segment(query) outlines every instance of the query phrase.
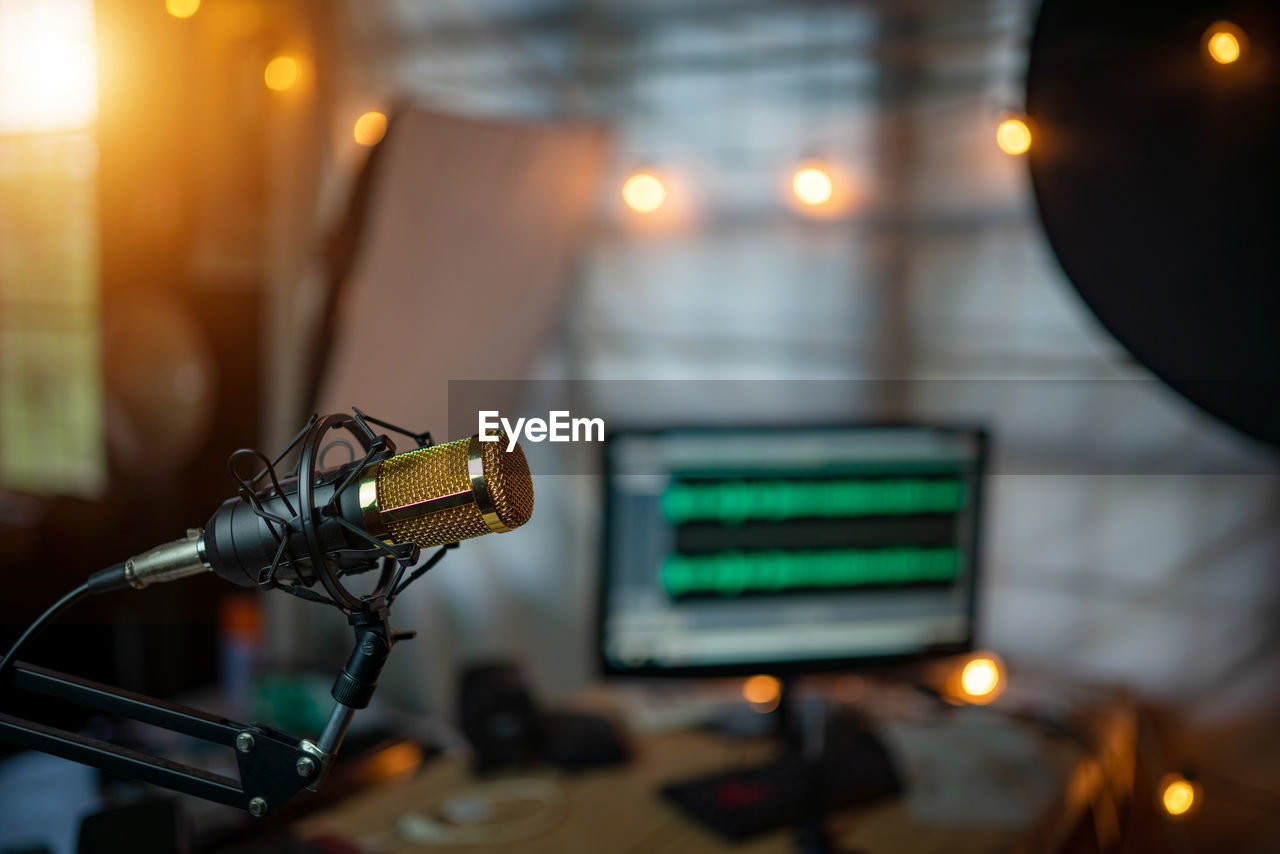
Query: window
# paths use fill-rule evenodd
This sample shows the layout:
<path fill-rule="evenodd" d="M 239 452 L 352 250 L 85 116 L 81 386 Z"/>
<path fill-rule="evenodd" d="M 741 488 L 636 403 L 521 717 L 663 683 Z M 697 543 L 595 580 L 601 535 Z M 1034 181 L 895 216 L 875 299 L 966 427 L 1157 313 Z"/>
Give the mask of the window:
<path fill-rule="evenodd" d="M 99 318 L 95 123 L 97 111 L 97 74 L 92 0 L 0 0 L 0 488 L 47 494 L 94 494 L 105 480 Z"/>

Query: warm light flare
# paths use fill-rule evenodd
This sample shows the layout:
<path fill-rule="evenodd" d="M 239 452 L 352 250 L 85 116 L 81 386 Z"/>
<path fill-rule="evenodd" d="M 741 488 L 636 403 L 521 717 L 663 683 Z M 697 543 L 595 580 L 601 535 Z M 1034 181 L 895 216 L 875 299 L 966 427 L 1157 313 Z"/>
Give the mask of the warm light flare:
<path fill-rule="evenodd" d="M 781 700 L 782 689 L 781 682 L 774 676 L 762 674 L 750 677 L 743 684 L 743 696 L 751 705 L 754 711 L 761 714 L 767 714 L 778 708 Z"/>
<path fill-rule="evenodd" d="M 48 0 L 48 2 L 0 4 L 0 134 L 53 132 L 86 128 L 95 121 L 97 114 L 97 74 L 93 6 L 91 0 Z"/>
<path fill-rule="evenodd" d="M 1240 53 L 1239 43 L 1235 36 L 1227 32 L 1217 32 L 1209 39 L 1208 48 L 1211 57 L 1219 63 L 1226 64 L 1236 61 L 1239 57 Z"/>
<path fill-rule="evenodd" d="M 797 199 L 804 204 L 812 206 L 821 205 L 831 200 L 833 193 L 833 184 L 831 176 L 823 168 L 816 166 L 808 166 L 799 169 L 795 172 L 792 183 L 792 189 Z"/>
<path fill-rule="evenodd" d="M 1242 56 L 1246 42 L 1245 34 L 1239 27 L 1228 21 L 1218 21 L 1207 29 L 1202 40 L 1204 48 L 1211 59 L 1218 64 L 1227 65 L 1238 61 Z"/>
<path fill-rule="evenodd" d="M 423 760 L 423 753 L 421 748 L 410 742 L 401 742 L 385 748 L 371 758 L 369 769 L 376 779 L 382 779 L 403 774 L 418 768 Z"/>
<path fill-rule="evenodd" d="M 999 685 L 1000 679 L 1000 668 L 993 659 L 984 657 L 971 660 L 965 664 L 961 674 L 961 685 L 966 695 L 970 698 L 984 698 L 993 693 Z"/>
<path fill-rule="evenodd" d="M 998 147 L 1005 153 L 1011 155 L 1020 155 L 1028 151 L 1031 146 L 1032 140 L 1031 130 L 1025 121 L 1019 118 L 1009 117 L 1000 122 L 996 131 L 996 139 Z"/>
<path fill-rule="evenodd" d="M 1158 787 L 1160 802 L 1161 806 L 1168 815 L 1174 817 L 1184 817 L 1197 807 L 1200 799 L 1200 786 L 1177 773 L 1171 773 L 1164 776 L 1161 780 Z"/>
<path fill-rule="evenodd" d="M 1002 695 L 1007 683 L 1005 665 L 998 655 L 989 651 L 981 651 L 968 656 L 963 659 L 946 663 L 937 678 L 940 693 L 948 702 L 980 705 L 989 704 Z"/>
<path fill-rule="evenodd" d="M 300 76 L 300 67 L 298 61 L 291 56 L 279 55 L 270 60 L 264 70 L 264 83 L 272 91 L 281 92 L 287 90 L 296 84 Z"/>
<path fill-rule="evenodd" d="M 168 13 L 174 17 L 182 19 L 188 18 L 194 15 L 198 10 L 201 4 L 199 0 L 166 0 L 165 6 Z"/>
<path fill-rule="evenodd" d="M 363 146 L 372 146 L 381 141 L 387 131 L 387 118 L 382 112 L 371 111 L 365 113 L 358 118 L 354 125 L 353 134 L 356 143 Z"/>
<path fill-rule="evenodd" d="M 662 206 L 666 197 L 666 190 L 661 180 L 653 174 L 642 172 L 630 176 L 623 185 L 622 192 L 623 198 L 628 207 L 637 212 L 644 213 L 652 213 Z"/>

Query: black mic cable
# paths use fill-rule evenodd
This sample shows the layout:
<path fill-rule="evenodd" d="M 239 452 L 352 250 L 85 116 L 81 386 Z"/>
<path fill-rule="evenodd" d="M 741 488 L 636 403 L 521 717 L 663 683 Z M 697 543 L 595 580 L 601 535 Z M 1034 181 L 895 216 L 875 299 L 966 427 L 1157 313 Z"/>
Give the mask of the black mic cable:
<path fill-rule="evenodd" d="M 88 580 L 69 592 L 47 609 L 21 633 L 0 661 L 0 683 L 6 678 L 10 666 L 22 648 L 35 638 L 45 627 L 64 611 L 92 593 L 104 592 L 129 586 L 125 575 L 125 563 L 123 562 L 94 574 Z"/>

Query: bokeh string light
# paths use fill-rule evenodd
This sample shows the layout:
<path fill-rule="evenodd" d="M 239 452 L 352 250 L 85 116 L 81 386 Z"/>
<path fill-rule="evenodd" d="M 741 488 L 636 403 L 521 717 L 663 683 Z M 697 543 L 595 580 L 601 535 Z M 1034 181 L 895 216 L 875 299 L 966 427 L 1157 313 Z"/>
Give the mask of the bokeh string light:
<path fill-rule="evenodd" d="M 1226 64 L 1236 61 L 1240 54 L 1239 42 L 1233 35 L 1227 32 L 1220 32 L 1214 34 L 1209 41 L 1208 49 L 1212 58 L 1219 63 Z"/>
<path fill-rule="evenodd" d="M 1173 771 L 1162 778 L 1157 787 L 1160 805 L 1167 815 L 1177 818 L 1189 817 L 1197 809 L 1201 800 L 1201 790 L 1200 785 Z"/>
<path fill-rule="evenodd" d="M 994 652 L 984 651 L 972 654 L 958 661 L 952 661 L 946 665 L 939 680 L 939 690 L 944 699 L 955 704 L 985 705 L 991 703 L 1003 694 L 1006 684 L 1006 671 L 1003 661 Z"/>
<path fill-rule="evenodd" d="M 175 18 L 184 19 L 189 18 L 197 12 L 201 4 L 200 0 L 166 0 L 165 6 L 168 13 Z"/>
<path fill-rule="evenodd" d="M 374 111 L 370 111 L 361 115 L 356 121 L 353 128 L 353 137 L 356 143 L 362 146 L 372 146 L 380 142 L 385 135 L 387 127 L 387 119 L 384 113 Z"/>
<path fill-rule="evenodd" d="M 849 189 L 842 190 L 836 172 L 826 162 L 814 160 L 802 160 L 793 167 L 786 187 L 796 211 L 807 213 L 837 215 L 850 209 Z M 659 210 L 667 200 L 668 190 L 663 180 L 652 171 L 640 170 L 628 175 L 621 185 L 621 197 L 627 208 L 637 213 L 650 214 Z M 1032 145 L 1032 133 L 1029 121 L 1025 116 L 1007 116 L 998 123 L 996 129 L 996 143 L 1004 153 L 1015 156 L 1026 153 Z M 842 200 L 837 204 L 837 194 Z"/>
<path fill-rule="evenodd" d="M 287 55 L 277 55 L 270 60 L 264 70 L 264 81 L 269 90 L 279 92 L 286 91 L 296 84 L 300 76 L 300 65 L 296 59 Z"/>
<path fill-rule="evenodd" d="M 743 697 L 751 706 L 754 711 L 764 714 L 774 711 L 780 705 L 782 688 L 780 682 L 776 677 L 764 674 L 749 677 L 743 684 Z"/>
<path fill-rule="evenodd" d="M 831 200 L 833 193 L 833 182 L 831 176 L 825 169 L 818 165 L 803 165 L 795 171 L 792 182 L 792 189 L 797 199 L 805 205 L 816 206 L 824 204 Z"/>
<path fill-rule="evenodd" d="M 657 176 L 649 172 L 637 172 L 628 177 L 622 187 L 622 196 L 625 203 L 630 209 L 639 213 L 651 213 L 657 211 L 663 204 L 667 195 L 665 185 Z"/>
<path fill-rule="evenodd" d="M 996 141 L 999 148 L 1005 153 L 1012 156 L 1024 154 L 1030 149 L 1032 142 L 1032 134 L 1030 128 L 1024 119 L 1017 117 L 1008 117 L 999 122 L 996 131 Z"/>
<path fill-rule="evenodd" d="M 979 657 L 966 663 L 961 674 L 961 685 L 966 698 L 973 702 L 986 702 L 993 699 L 1002 681 L 1001 669 L 998 663 L 991 657 Z"/>
<path fill-rule="evenodd" d="M 1242 29 L 1228 21 L 1217 21 L 1206 30 L 1202 40 L 1204 49 L 1211 60 L 1220 65 L 1230 65 L 1240 60 L 1244 52 L 1247 40 Z"/>

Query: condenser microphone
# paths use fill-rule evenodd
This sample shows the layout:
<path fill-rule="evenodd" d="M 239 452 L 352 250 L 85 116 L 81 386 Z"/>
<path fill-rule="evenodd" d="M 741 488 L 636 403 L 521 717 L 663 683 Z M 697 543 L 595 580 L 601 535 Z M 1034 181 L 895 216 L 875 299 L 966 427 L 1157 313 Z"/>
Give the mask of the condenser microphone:
<path fill-rule="evenodd" d="M 301 526 L 287 524 L 301 512 L 315 513 L 310 525 L 323 557 L 345 573 L 370 570 L 380 553 L 374 539 L 390 546 L 408 544 L 421 549 L 445 545 L 486 534 L 514 530 L 530 520 L 534 502 L 531 476 L 523 450 L 517 443 L 509 452 L 505 435 L 488 442 L 477 436 L 402 453 L 368 464 L 358 461 L 320 473 L 304 502 L 298 478 L 288 479 L 252 495 L 229 499 L 218 508 L 203 530 L 189 529 L 187 536 L 125 561 L 123 579 L 135 588 L 209 571 L 240 586 L 275 586 L 283 582 L 312 583 L 318 575 Z"/>
<path fill-rule="evenodd" d="M 44 612 L 0 659 L 0 681 L 99 711 L 107 711 L 236 750 L 239 780 L 0 713 L 0 739 L 224 804 L 245 808 L 254 817 L 264 817 L 303 788 L 318 789 L 357 709 L 367 708 L 392 645 L 414 635 L 391 628 L 390 605 L 405 587 L 436 564 L 451 544 L 487 533 L 509 531 L 528 522 L 534 505 L 531 478 L 523 450 L 500 434 L 476 436 L 435 447 L 427 433 L 412 433 L 354 410 L 354 415 L 312 416 L 295 439 L 274 461 L 248 448 L 233 453 L 228 463 L 240 494 L 219 506 L 205 527 L 95 574 Z M 243 586 L 280 587 L 299 597 L 339 607 L 356 635 L 353 650 L 330 690 L 335 703 L 317 740 L 300 739 L 254 724 L 238 723 L 13 661 L 22 647 L 59 613 L 89 594 L 177 579 L 209 571 Z M 325 438 L 332 429 L 345 430 L 363 447 L 363 458 L 344 440 L 354 459 L 345 465 L 324 470 Z M 355 594 L 343 585 L 342 577 L 376 569 L 381 573 L 371 592 Z M 414 439 L 420 449 L 399 454 L 388 435 L 374 435 L 370 422 Z M 297 468 L 283 478 L 275 465 L 297 450 Z M 260 461 L 258 473 L 246 478 L 235 463 L 250 457 Z M 439 546 L 433 555 L 418 565 L 420 549 Z"/>

